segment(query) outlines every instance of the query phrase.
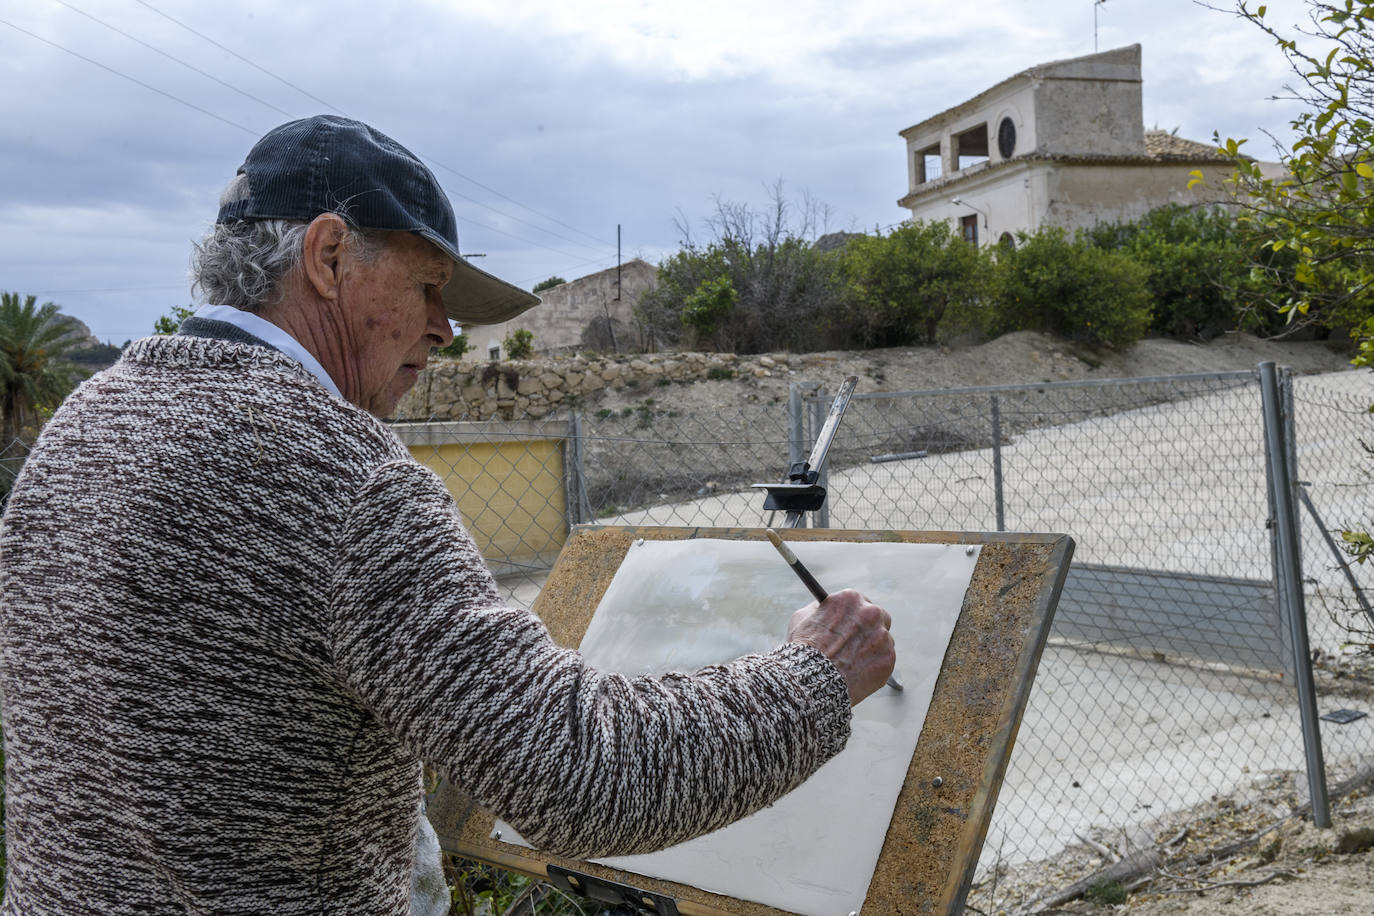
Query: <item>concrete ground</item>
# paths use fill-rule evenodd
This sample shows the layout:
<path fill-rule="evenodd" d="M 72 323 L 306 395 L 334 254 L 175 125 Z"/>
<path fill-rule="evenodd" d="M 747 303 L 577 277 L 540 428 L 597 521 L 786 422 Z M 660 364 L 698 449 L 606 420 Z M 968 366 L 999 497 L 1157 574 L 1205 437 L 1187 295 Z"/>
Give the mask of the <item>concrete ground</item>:
<path fill-rule="evenodd" d="M 1304 770 L 1304 753 L 1293 688 L 1272 676 L 1240 674 L 1052 644 L 1044 654 L 984 849 L 983 865 L 1049 858 L 1082 833 L 1105 836 L 1148 827 L 1160 819 L 1221 795 L 1243 793 L 1282 772 Z M 1065 532 L 1076 538 L 1076 561 L 1266 580 L 1271 568 L 1259 398 L 1253 385 L 1021 433 L 1002 447 L 1006 525 L 1009 530 Z M 844 469 L 830 475 L 831 527 L 993 530 L 996 521 L 991 448 Z M 1374 487 L 1368 486 L 1369 459 L 1357 446 L 1361 437 L 1374 438 L 1366 405 L 1374 401 L 1374 374 L 1347 372 L 1296 379 L 1301 471 L 1329 526 L 1374 518 Z M 711 526 L 765 524 L 759 492 L 746 490 L 610 517 L 603 524 Z M 1304 520 L 1306 592 L 1318 607 L 1345 589 L 1344 580 L 1309 519 Z M 1374 740 L 1374 715 L 1348 725 L 1324 725 L 1327 769 L 1340 771 L 1366 758 Z M 1309 628 L 1314 648 L 1336 655 L 1347 635 L 1323 613 L 1314 613 Z M 1367 700 L 1333 694 L 1321 697 L 1320 712 L 1345 705 L 1368 710 Z M 531 580 L 514 591 L 515 601 L 532 601 L 539 585 Z M 1369 570 L 1360 570 L 1364 587 L 1374 590 Z"/>

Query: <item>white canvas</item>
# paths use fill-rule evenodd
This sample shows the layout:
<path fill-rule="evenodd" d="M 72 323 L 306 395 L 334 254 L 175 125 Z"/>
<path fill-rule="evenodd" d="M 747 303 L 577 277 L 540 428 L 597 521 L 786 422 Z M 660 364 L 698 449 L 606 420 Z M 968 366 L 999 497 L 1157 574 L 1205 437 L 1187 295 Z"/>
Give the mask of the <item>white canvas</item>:
<path fill-rule="evenodd" d="M 854 709 L 853 733 L 846 749 L 801 786 L 774 805 L 722 830 L 656 853 L 598 860 L 611 866 L 810 916 L 843 916 L 861 907 L 933 693 L 935 682 L 977 560 L 978 548 L 964 545 L 792 541 L 789 546 L 827 589 L 855 588 L 890 612 L 903 693 L 885 686 Z M 791 613 L 812 598 L 772 546 L 765 542 L 694 539 L 674 541 L 638 541 L 632 546 L 597 609 L 580 647 L 593 666 L 629 674 L 659 674 L 726 662 L 746 653 L 770 651 L 784 640 Z M 509 825 L 497 824 L 505 841 L 523 843 Z"/>

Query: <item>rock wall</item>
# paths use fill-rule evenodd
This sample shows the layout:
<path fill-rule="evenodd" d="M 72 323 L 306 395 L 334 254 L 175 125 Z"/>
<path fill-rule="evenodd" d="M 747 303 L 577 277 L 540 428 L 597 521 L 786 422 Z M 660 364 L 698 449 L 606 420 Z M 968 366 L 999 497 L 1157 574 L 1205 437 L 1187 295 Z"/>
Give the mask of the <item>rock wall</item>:
<path fill-rule="evenodd" d="M 436 359 L 422 374 L 415 388 L 399 403 L 395 418 L 403 420 L 512 419 L 541 418 L 558 408 L 585 401 L 605 389 L 619 389 L 631 384 L 749 376 L 768 377 L 776 371 L 785 371 L 789 358 L 786 354 L 739 356 L 734 354 L 706 353 L 660 353 L 639 355 L 558 357 L 484 363 Z"/>

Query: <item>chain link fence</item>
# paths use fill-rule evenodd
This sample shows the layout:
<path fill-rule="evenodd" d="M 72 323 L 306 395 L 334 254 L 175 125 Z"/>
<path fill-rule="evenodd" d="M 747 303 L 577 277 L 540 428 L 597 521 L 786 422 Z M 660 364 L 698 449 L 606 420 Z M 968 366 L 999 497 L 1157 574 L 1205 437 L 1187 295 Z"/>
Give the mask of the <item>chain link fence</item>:
<path fill-rule="evenodd" d="M 828 527 L 1061 532 L 1075 537 L 1076 553 L 985 844 L 984 866 L 1043 860 L 1084 836 L 1147 831 L 1163 817 L 1304 769 L 1304 734 L 1294 685 L 1308 667 L 1295 668 L 1272 534 L 1273 509 L 1258 372 L 1251 371 L 1169 377 L 856 395 L 828 456 Z M 700 417 L 676 412 L 670 398 L 628 411 L 552 417 L 508 428 L 512 449 L 537 441 L 554 443 L 536 462 L 557 483 L 532 486 L 526 473 L 500 486 L 504 498 L 557 507 L 557 513 L 526 512 L 513 526 L 487 503 L 467 520 L 477 534 L 494 523 L 547 546 L 576 523 L 699 526 L 755 526 L 769 522 L 754 482 L 777 480 L 807 451 L 830 403 L 826 391 L 804 383 L 788 405 L 749 405 Z M 1374 443 L 1374 385 L 1366 372 L 1283 380 L 1288 469 L 1296 471 L 1309 642 L 1318 660 L 1336 655 L 1351 641 L 1374 642 L 1367 600 L 1373 571 L 1350 563 L 1337 543 L 1342 528 L 1368 528 L 1374 507 L 1365 442 Z M 1336 777 L 1367 758 L 1374 732 L 1367 717 L 1349 723 L 1322 722 L 1326 769 Z M 546 552 L 519 562 L 505 547 L 494 554 L 508 596 L 529 606 L 551 563 Z M 1316 703 L 1323 715 L 1371 705 L 1355 685 L 1323 682 Z M 446 476 L 462 504 L 475 498 L 473 474 L 454 463 Z M 409 432 L 415 454 L 444 474 L 443 435 L 423 445 Z M 486 424 L 479 438 L 493 442 L 502 424 Z"/>

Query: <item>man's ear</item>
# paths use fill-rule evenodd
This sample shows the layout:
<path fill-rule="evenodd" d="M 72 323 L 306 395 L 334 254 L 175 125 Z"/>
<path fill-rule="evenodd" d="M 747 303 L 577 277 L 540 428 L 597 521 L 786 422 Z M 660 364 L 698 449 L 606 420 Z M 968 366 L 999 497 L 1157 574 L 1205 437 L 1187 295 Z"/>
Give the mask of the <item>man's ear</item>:
<path fill-rule="evenodd" d="M 342 282 L 342 274 L 348 248 L 348 227 L 344 220 L 336 213 L 325 213 L 316 217 L 307 228 L 302 255 L 302 265 L 307 282 L 317 295 L 328 300 L 334 300 L 338 298 Z"/>

